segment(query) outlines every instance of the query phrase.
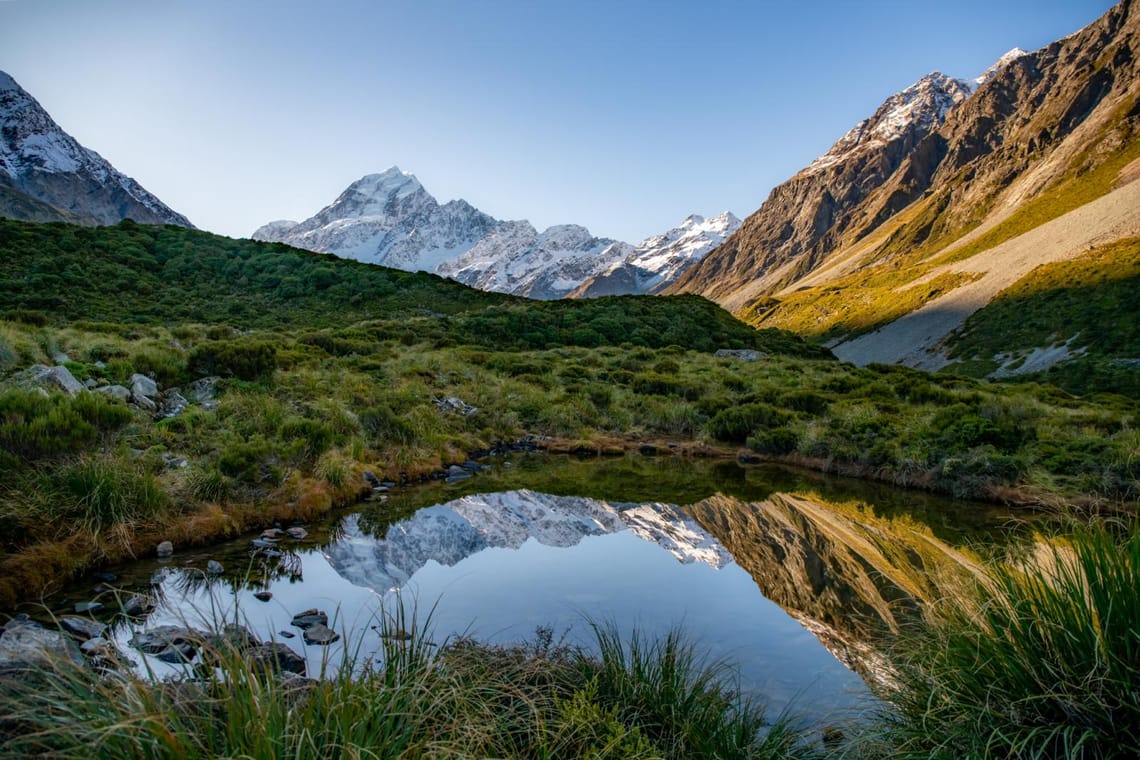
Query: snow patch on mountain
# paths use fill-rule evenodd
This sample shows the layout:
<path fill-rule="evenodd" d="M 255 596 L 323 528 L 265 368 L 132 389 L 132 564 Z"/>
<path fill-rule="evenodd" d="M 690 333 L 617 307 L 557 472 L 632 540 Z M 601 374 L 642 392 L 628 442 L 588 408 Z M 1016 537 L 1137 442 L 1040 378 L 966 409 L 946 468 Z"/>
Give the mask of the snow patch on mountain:
<path fill-rule="evenodd" d="M 35 199 L 72 213 L 97 224 L 114 224 L 127 217 L 145 223 L 168 223 L 189 227 L 193 226 L 185 217 L 173 211 L 131 178 L 118 171 L 96 152 L 84 147 L 56 123 L 42 106 L 7 73 L 0 73 L 0 181 Z"/>
<path fill-rule="evenodd" d="M 592 297 L 612 295 L 658 293 L 683 274 L 740 227 L 742 221 L 730 212 L 725 212 L 709 219 L 699 215 L 690 215 L 678 226 L 664 233 L 644 239 L 623 259 L 595 273 L 569 295 L 573 297 Z"/>
<path fill-rule="evenodd" d="M 631 530 L 638 537 L 657 544 L 685 564 L 700 562 L 719 569 L 733 562 L 731 554 L 690 516 L 670 504 L 621 504 L 579 497 L 556 496 L 525 490 L 467 496 L 448 503 L 419 510 L 413 516 L 389 526 L 382 539 L 365 534 L 356 516 L 346 519 L 343 537 L 325 550 L 331 566 L 351 583 L 382 592 L 399 588 L 431 560 L 449 567 L 484 549 L 493 547 L 517 549 L 532 538 L 549 547 L 572 547 L 586 537 Z"/>
<path fill-rule="evenodd" d="M 886 100 L 871 117 L 860 122 L 836 142 L 828 152 L 819 157 L 799 174 L 806 176 L 816 174 L 845 161 L 857 153 L 898 140 L 909 132 L 919 137 L 934 131 L 943 123 L 949 110 L 970 96 L 973 90 L 965 81 L 948 77 L 940 72 L 933 72 Z"/>

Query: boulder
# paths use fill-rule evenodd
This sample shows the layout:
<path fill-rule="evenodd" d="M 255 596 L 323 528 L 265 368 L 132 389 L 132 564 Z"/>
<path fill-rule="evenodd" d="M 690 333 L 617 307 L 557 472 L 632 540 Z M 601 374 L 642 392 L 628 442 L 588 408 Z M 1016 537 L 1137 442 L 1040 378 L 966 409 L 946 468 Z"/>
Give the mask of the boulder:
<path fill-rule="evenodd" d="M 131 397 L 131 391 L 122 385 L 110 385 L 101 387 L 95 389 L 94 392 L 100 394 L 123 401 L 125 403 L 130 401 Z"/>
<path fill-rule="evenodd" d="M 12 376 L 9 382 L 19 387 L 28 388 L 38 388 L 50 391 L 58 391 L 74 396 L 81 392 L 85 392 L 86 388 L 78 381 L 66 367 L 60 366 L 49 367 L 37 364 Z"/>
<path fill-rule="evenodd" d="M 177 389 L 173 389 L 162 394 L 161 401 L 158 406 L 157 412 L 158 416 L 167 419 L 175 417 L 183 412 L 189 405 L 189 401 L 179 393 Z"/>
<path fill-rule="evenodd" d="M 185 397 L 189 402 L 198 404 L 207 409 L 214 409 L 217 405 L 216 399 L 217 391 L 217 386 L 220 381 L 220 377 L 204 377 L 190 383 L 186 388 L 184 393 Z"/>
<path fill-rule="evenodd" d="M 11 618 L 0 628 L 0 632 L 16 628 L 22 626 L 42 627 L 39 623 L 31 619 L 27 613 L 21 613 Z"/>
<path fill-rule="evenodd" d="M 52 667 L 60 665 L 81 665 L 85 662 L 76 643 L 68 636 L 58 631 L 49 630 L 33 625 L 19 625 L 4 631 L 0 638 L 0 673 Z"/>
<path fill-rule="evenodd" d="M 159 389 L 156 381 L 145 375 L 135 373 L 130 377 L 132 398 L 144 397 L 153 401 L 157 399 L 159 395 Z"/>
<path fill-rule="evenodd" d="M 107 625 L 88 618 L 69 616 L 65 616 L 59 619 L 60 627 L 68 633 L 83 641 L 102 637 L 107 632 Z"/>

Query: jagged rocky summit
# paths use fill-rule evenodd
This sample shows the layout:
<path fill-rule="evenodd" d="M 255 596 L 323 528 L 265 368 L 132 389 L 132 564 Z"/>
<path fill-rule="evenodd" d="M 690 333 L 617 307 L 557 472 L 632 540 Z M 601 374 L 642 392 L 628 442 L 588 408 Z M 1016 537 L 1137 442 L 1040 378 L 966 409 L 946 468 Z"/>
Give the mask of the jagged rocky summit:
<path fill-rule="evenodd" d="M 268 223 L 253 233 L 252 239 L 284 243 L 306 249 L 405 270 L 434 272 L 477 288 L 539 299 L 613 294 L 655 292 L 672 281 L 732 232 L 740 222 L 728 212 L 709 220 L 693 215 L 677 228 L 634 245 L 594 235 L 578 224 L 555 225 L 541 232 L 526 221 L 499 221 L 460 199 L 441 204 L 427 192 L 415 176 L 394 166 L 383 172 L 365 176 L 350 185 L 334 202 L 303 222 L 281 220 Z"/>
<path fill-rule="evenodd" d="M 174 211 L 134 180 L 118 171 L 96 152 L 83 146 L 57 124 L 42 106 L 8 74 L 0 71 L 0 216 L 31 221 L 61 221 L 91 225 L 114 224 L 126 219 L 149 224 L 169 224 L 192 227 L 188 219 Z"/>

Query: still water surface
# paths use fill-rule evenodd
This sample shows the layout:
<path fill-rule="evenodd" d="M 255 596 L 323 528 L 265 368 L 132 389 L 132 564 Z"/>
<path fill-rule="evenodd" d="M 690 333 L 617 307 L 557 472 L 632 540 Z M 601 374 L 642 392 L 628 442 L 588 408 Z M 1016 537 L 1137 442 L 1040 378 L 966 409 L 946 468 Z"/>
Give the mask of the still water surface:
<path fill-rule="evenodd" d="M 427 624 L 436 643 L 461 635 L 503 644 L 533 639 L 538 627 L 552 627 L 557 639 L 589 645 L 590 621 L 613 622 L 622 631 L 657 636 L 679 626 L 707 657 L 734 662 L 743 689 L 766 700 L 773 712 L 786 708 L 821 720 L 868 704 L 866 642 L 899 622 L 927 591 L 926 578 L 949 555 L 956 566 L 972 561 L 955 548 L 968 543 L 976 550 L 1010 540 L 1008 517 L 991 508 L 774 468 L 635 457 L 598 462 L 529 455 L 501 463 L 460 483 L 400 488 L 386 501 L 365 503 L 307 528 L 310 536 L 251 551 L 251 537 L 180 554 L 164 564 L 152 559 L 117 569 L 120 595 L 145 590 L 154 578 L 160 605 L 144 622 L 119 619 L 113 633 L 122 652 L 143 666 L 145 656 L 130 647 L 132 632 L 166 624 L 207 627 L 212 620 L 241 621 L 260 638 L 282 641 L 307 658 L 310 676 L 352 654 L 361 662 L 381 649 L 378 619 L 401 605 Z M 291 617 L 312 607 L 326 612 L 341 640 L 327 646 L 305 645 Z M 93 598 L 89 582 L 63 597 L 61 606 Z M 203 570 L 211 558 L 224 563 L 226 574 L 209 579 Z M 164 674 L 178 669 L 147 656 L 145 666 Z M 267 591 L 272 597 L 260 602 L 254 593 Z"/>

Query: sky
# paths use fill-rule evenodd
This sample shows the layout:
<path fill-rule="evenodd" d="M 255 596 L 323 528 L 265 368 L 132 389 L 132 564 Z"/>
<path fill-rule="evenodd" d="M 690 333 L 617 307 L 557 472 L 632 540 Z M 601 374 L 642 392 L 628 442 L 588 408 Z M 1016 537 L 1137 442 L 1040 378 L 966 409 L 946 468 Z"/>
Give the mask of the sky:
<path fill-rule="evenodd" d="M 692 212 L 709 216 L 729 209 L 742 218 L 757 209 L 773 188 L 805 166 L 891 95 L 933 70 L 972 79 L 1013 46 L 1034 50 L 1089 24 L 1114 4 L 1106 0 L 963 0 L 938 3 L 894 0 L 838 1 L 488 0 L 0 0 L 0 66 L 35 97 L 62 127 L 204 230 L 242 238 L 270 219 L 305 219 L 329 203 L 354 179 L 395 165 L 414 174 L 441 203 L 459 197 L 499 219 L 529 219 L 537 228 L 566 223 L 583 224 L 597 235 L 635 242 L 673 227 Z"/>

